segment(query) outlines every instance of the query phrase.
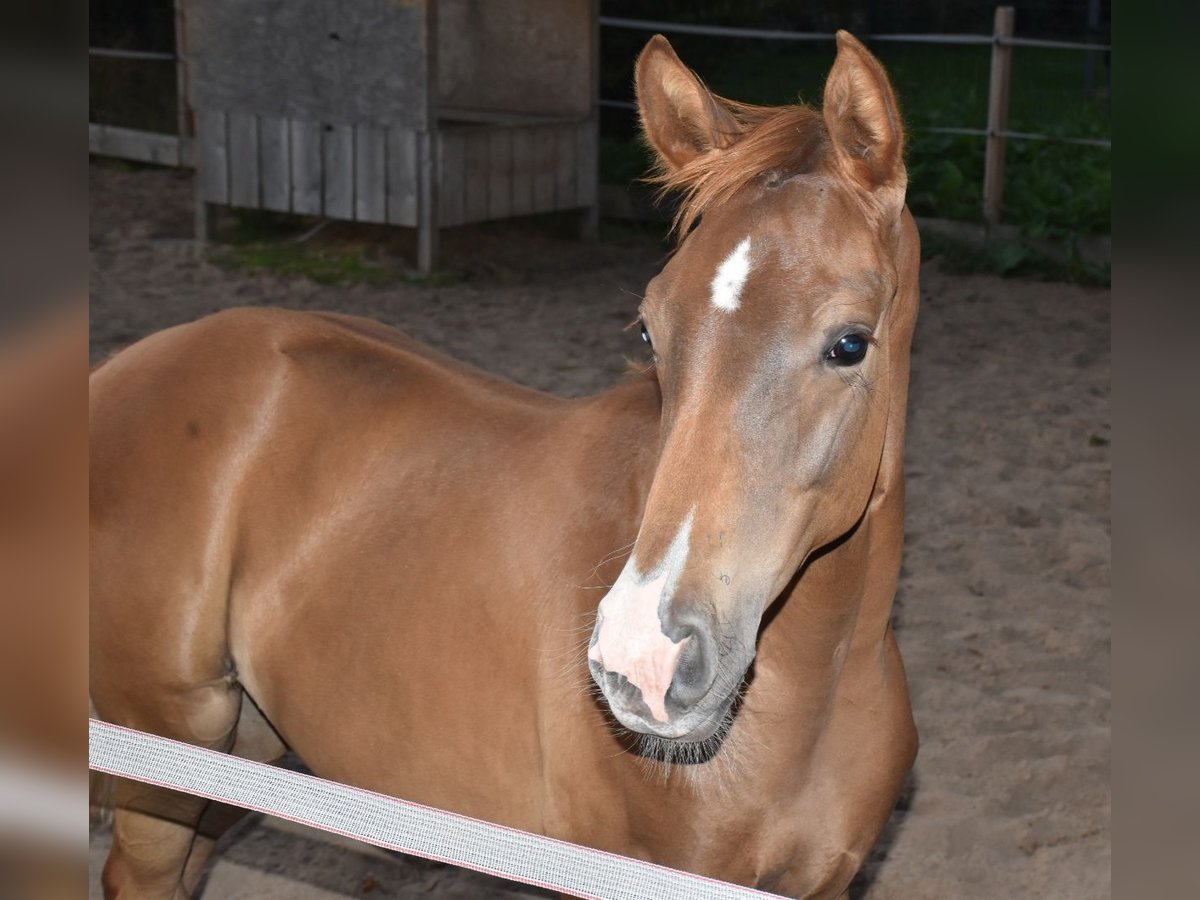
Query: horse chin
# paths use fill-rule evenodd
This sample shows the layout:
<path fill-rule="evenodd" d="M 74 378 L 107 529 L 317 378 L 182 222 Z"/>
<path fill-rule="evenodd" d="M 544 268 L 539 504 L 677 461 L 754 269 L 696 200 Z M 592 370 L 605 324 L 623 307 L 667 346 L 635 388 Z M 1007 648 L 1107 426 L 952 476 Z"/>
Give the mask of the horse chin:
<path fill-rule="evenodd" d="M 728 731 L 732 721 L 732 708 L 736 692 L 707 709 L 691 711 L 665 723 L 648 717 L 636 711 L 622 709 L 610 703 L 609 708 L 619 724 L 639 738 L 643 739 L 646 746 L 670 746 L 699 745 L 714 741 L 719 743 Z"/>

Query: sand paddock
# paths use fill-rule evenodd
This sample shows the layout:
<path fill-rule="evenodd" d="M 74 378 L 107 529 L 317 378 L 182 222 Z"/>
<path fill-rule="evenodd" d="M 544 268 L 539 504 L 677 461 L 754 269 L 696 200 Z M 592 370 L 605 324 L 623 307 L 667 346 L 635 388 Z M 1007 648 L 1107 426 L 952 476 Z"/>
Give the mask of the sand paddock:
<path fill-rule="evenodd" d="M 933 261 L 922 271 L 922 310 L 915 340 L 908 449 L 909 500 L 906 555 L 895 617 L 923 744 L 909 787 L 854 895 L 875 900 L 935 898 L 1107 898 L 1110 884 L 1110 527 L 1109 292 L 1076 286 L 948 275 Z M 452 286 L 321 286 L 304 279 L 232 273 L 209 262 L 191 241 L 191 181 L 186 173 L 91 166 L 91 266 L 93 358 L 97 359 L 155 330 L 231 306 L 265 304 L 344 311 L 378 318 L 471 363 L 536 387 L 567 395 L 591 393 L 610 385 L 640 351 L 636 333 L 621 330 L 635 316 L 637 294 L 662 262 L 663 249 L 636 233 L 589 247 L 538 223 L 513 223 L 447 234 L 446 256 L 470 275 Z M 227 835 L 203 893 L 205 898 L 515 897 L 545 895 L 443 866 L 426 864 L 254 816 Z M 92 835 L 92 896 L 108 836 L 99 828 Z"/>

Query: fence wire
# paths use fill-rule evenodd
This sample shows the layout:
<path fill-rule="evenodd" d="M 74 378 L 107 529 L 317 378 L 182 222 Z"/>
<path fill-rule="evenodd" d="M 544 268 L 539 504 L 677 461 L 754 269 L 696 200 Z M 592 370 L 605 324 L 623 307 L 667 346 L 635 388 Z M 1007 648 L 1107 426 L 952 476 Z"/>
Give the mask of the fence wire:
<path fill-rule="evenodd" d="M 724 37 L 815 42 L 835 40 L 836 34 L 829 32 L 806 32 L 683 23 L 599 16 L 599 25 L 631 30 Z M 1109 51 L 1112 45 L 1104 44 L 1023 38 L 1001 38 L 990 35 L 967 35 L 911 33 L 857 35 L 864 41 L 885 42 L 988 46 L 995 44 L 1017 46 L 1090 51 Z"/>

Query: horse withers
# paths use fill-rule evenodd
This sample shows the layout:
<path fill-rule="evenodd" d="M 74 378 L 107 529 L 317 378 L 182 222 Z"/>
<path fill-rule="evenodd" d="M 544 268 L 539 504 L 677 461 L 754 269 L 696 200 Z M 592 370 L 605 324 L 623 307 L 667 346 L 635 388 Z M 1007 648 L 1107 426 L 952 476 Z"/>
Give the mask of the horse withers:
<path fill-rule="evenodd" d="M 592 398 L 567 401 L 517 386 L 454 362 L 382 325 L 344 315 L 238 309 L 151 336 L 109 360 L 92 375 L 92 702 L 103 719 L 263 761 L 293 749 L 321 776 L 571 841 L 789 895 L 840 898 L 887 820 L 917 746 L 904 674 L 890 620 L 902 549 L 904 432 L 910 341 L 918 305 L 918 236 L 904 202 L 903 134 L 894 94 L 879 62 L 843 31 L 821 110 L 748 106 L 714 96 L 657 36 L 637 60 L 638 105 L 664 188 L 681 192 L 679 249 L 647 288 L 639 316 L 657 360 L 653 370 Z M 201 801 L 121 781 L 104 883 L 107 897 L 187 897 L 196 885 L 224 812 Z M 593 571 L 612 584 L 598 605 L 588 582 Z"/>

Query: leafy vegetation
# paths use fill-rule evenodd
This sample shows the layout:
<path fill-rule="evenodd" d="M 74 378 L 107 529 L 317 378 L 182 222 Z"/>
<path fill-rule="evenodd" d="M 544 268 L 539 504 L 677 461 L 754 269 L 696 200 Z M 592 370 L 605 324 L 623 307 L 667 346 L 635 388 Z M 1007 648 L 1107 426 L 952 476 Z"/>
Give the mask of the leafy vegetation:
<path fill-rule="evenodd" d="M 1012 240 L 995 240 L 982 244 L 959 240 L 926 229 L 921 236 L 922 259 L 939 258 L 945 270 L 961 274 L 984 273 L 1041 280 L 1063 281 L 1096 286 L 1108 286 L 1111 281 L 1111 266 L 1091 264 L 1083 259 L 1071 244 L 1063 253 L 1049 253 L 1039 249 L 1026 241 Z"/>

